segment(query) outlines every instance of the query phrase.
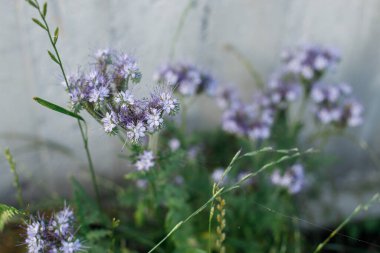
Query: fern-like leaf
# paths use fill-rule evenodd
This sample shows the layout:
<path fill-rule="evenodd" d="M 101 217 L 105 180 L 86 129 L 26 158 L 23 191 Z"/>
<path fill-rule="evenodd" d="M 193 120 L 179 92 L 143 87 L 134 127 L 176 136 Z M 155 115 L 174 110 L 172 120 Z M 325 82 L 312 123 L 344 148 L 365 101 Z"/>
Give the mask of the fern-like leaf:
<path fill-rule="evenodd" d="M 5 225 L 14 217 L 20 214 L 22 214 L 22 212 L 13 207 L 5 205 L 6 204 L 0 204 L 0 231 L 2 231 L 3 230 Z"/>

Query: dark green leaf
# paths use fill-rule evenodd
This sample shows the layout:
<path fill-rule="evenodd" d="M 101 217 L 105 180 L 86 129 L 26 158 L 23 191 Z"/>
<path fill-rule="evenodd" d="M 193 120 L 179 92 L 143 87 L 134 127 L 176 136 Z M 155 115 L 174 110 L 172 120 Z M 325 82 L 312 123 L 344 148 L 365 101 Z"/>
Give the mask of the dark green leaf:
<path fill-rule="evenodd" d="M 54 34 L 54 38 L 53 39 L 55 45 L 58 39 L 59 33 L 59 29 L 58 26 L 55 30 Z"/>
<path fill-rule="evenodd" d="M 56 57 L 55 56 L 52 52 L 48 51 L 48 53 L 51 59 L 58 64 L 60 64 Z"/>
<path fill-rule="evenodd" d="M 35 8 L 39 9 L 38 8 L 38 6 L 31 0 L 27 0 L 28 3 Z"/>
<path fill-rule="evenodd" d="M 46 1 L 43 5 L 43 12 L 42 13 L 44 17 L 46 17 L 47 11 L 47 3 Z"/>
<path fill-rule="evenodd" d="M 75 118 L 84 122 L 84 119 L 79 115 L 68 110 L 64 108 L 47 101 L 37 97 L 32 98 L 37 102 L 43 106 L 44 106 L 50 109 L 61 113 Z"/>
<path fill-rule="evenodd" d="M 46 29 L 45 25 L 42 24 L 38 19 L 34 18 L 32 18 L 32 21 L 38 25 L 45 30 L 47 30 L 47 27 Z"/>

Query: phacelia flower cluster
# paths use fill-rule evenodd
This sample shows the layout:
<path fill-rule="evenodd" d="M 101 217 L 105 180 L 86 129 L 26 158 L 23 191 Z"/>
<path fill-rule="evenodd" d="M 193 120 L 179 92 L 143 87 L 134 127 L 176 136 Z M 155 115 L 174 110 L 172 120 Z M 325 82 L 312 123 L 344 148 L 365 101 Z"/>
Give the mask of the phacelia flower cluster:
<path fill-rule="evenodd" d="M 319 45 L 308 44 L 304 44 L 294 49 L 285 50 L 282 55 L 282 59 L 284 64 L 284 68 L 286 71 L 295 75 L 302 80 L 308 83 L 317 81 L 322 76 L 324 72 L 335 67 L 340 60 L 340 54 L 336 49 L 324 47 Z"/>
<path fill-rule="evenodd" d="M 44 252 L 59 253 L 72 253 L 84 251 L 85 248 L 82 244 L 80 240 L 75 237 L 74 216 L 72 209 L 66 206 L 64 209 L 55 214 L 49 219 L 44 219 L 43 217 L 33 218 L 32 217 L 26 227 L 26 236 L 25 243 L 27 246 L 29 253 L 40 253 Z"/>
<path fill-rule="evenodd" d="M 250 138 L 252 140 L 262 140 L 270 137 L 270 133 L 274 118 L 273 109 L 270 102 L 266 96 L 263 96 L 259 99 L 255 99 L 250 103 L 245 103 L 241 101 L 235 90 L 230 87 L 220 88 L 217 93 L 216 97 L 218 105 L 224 109 L 222 117 L 222 129 L 227 132 L 238 136 Z"/>
<path fill-rule="evenodd" d="M 183 63 L 179 63 L 177 64 L 169 65 L 169 64 L 162 67 L 155 73 L 154 78 L 156 81 L 164 83 L 175 88 L 175 91 L 184 96 L 190 96 L 197 95 L 203 93 L 210 95 L 214 95 L 216 88 L 216 82 L 214 78 L 209 74 L 204 72 L 192 65 Z"/>
<path fill-rule="evenodd" d="M 261 140 L 269 138 L 272 124 L 273 122 L 273 113 L 272 109 L 268 108 L 263 108 L 255 103 L 248 104 L 240 103 L 235 103 L 233 106 L 224 111 L 222 118 L 222 127 L 224 131 L 244 137 L 248 137 L 252 140 Z"/>
<path fill-rule="evenodd" d="M 230 87 L 224 88 L 219 88 L 216 97 L 217 104 L 224 110 L 222 118 L 222 128 L 227 132 L 255 140 L 262 140 L 270 137 L 272 127 L 280 117 L 277 115 L 285 115 L 280 113 L 285 112 L 293 102 L 303 97 L 304 101 L 312 101 L 315 105 L 315 116 L 318 121 L 324 124 L 329 124 L 340 128 L 357 126 L 362 123 L 363 106 L 351 97 L 351 88 L 347 85 L 331 85 L 321 84 L 319 81 L 327 71 L 335 67 L 340 60 L 340 57 L 336 50 L 322 46 L 309 44 L 297 48 L 293 50 L 288 50 L 284 52 L 282 65 L 279 68 L 270 78 L 265 87 L 261 91 L 256 93 L 252 102 L 248 103 L 244 103 L 240 100 L 236 90 Z"/>
<path fill-rule="evenodd" d="M 143 153 L 139 155 L 137 160 L 135 164 L 136 169 L 139 171 L 149 171 L 154 165 L 154 160 L 155 158 L 152 152 L 153 151 L 144 151 Z"/>
<path fill-rule="evenodd" d="M 281 175 L 281 173 L 279 169 L 277 169 L 272 173 L 271 178 L 271 182 L 275 185 L 277 185 L 283 188 L 287 189 L 290 194 L 295 194 L 301 191 L 305 184 L 304 167 L 300 164 L 294 164 L 294 165 L 287 169 L 283 175 Z"/>
<path fill-rule="evenodd" d="M 149 133 L 153 133 L 162 127 L 164 115 L 173 115 L 179 110 L 179 104 L 177 100 L 173 95 L 172 89 L 165 87 L 158 87 L 147 97 L 139 98 L 134 95 L 130 86 L 139 83 L 142 75 L 135 60 L 128 55 L 111 50 L 99 50 L 95 55 L 95 62 L 91 64 L 91 70 L 88 72 L 82 72 L 77 75 L 68 77 L 69 86 L 68 90 L 73 108 L 78 111 L 84 108 L 94 117 L 103 124 L 104 130 L 108 133 L 116 133 L 119 131 L 124 131 L 129 141 L 135 143 L 140 141 L 142 137 Z"/>
<path fill-rule="evenodd" d="M 279 71 L 272 75 L 268 83 L 266 91 L 264 92 L 264 96 L 260 99 L 266 103 L 266 104 L 274 108 L 281 109 L 286 109 L 290 103 L 296 101 L 302 94 L 302 88 L 299 81 L 295 77 L 291 75 L 287 75 L 284 71 Z"/>
<path fill-rule="evenodd" d="M 344 128 L 345 127 L 354 127 L 360 125 L 363 121 L 362 116 L 363 110 L 363 106 L 352 98 L 350 96 L 352 92 L 351 87 L 346 84 L 334 85 L 319 84 L 315 84 L 311 92 L 311 96 L 316 105 L 315 110 L 315 117 L 320 123 L 328 125 L 329 124 Z"/>

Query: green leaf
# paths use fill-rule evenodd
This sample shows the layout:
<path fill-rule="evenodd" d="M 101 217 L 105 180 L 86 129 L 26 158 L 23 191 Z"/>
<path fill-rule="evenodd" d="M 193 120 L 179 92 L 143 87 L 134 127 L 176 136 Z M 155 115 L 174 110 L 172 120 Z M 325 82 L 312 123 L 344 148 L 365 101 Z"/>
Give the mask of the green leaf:
<path fill-rule="evenodd" d="M 55 30 L 53 40 L 53 41 L 55 45 L 58 39 L 59 33 L 59 29 L 58 26 Z"/>
<path fill-rule="evenodd" d="M 55 57 L 53 53 L 48 50 L 48 53 L 51 59 L 58 64 L 60 64 L 56 57 Z"/>
<path fill-rule="evenodd" d="M 43 17 L 46 17 L 47 11 L 47 3 L 46 1 L 43 5 L 43 13 L 42 11 Z"/>
<path fill-rule="evenodd" d="M 43 99 L 36 97 L 32 98 L 38 103 L 50 109 L 61 113 L 75 118 L 84 122 L 85 122 L 83 118 L 79 115 L 68 110 L 64 108 L 47 101 Z"/>
<path fill-rule="evenodd" d="M 42 28 L 43 29 L 47 31 L 47 29 L 45 25 L 41 23 L 38 19 L 34 18 L 32 18 L 32 21 Z"/>
<path fill-rule="evenodd" d="M 8 206 L 3 204 L 0 204 L 0 231 L 2 231 L 5 225 L 6 224 L 15 216 L 21 214 L 22 214 L 22 212 L 13 207 Z"/>
<path fill-rule="evenodd" d="M 109 237 L 112 235 L 112 231 L 111 230 L 103 229 L 99 229 L 97 230 L 93 230 L 87 233 L 86 236 L 87 240 L 94 242 L 99 241 L 104 238 Z"/>
<path fill-rule="evenodd" d="M 28 3 L 33 7 L 38 9 L 38 6 L 31 0 L 27 0 Z"/>

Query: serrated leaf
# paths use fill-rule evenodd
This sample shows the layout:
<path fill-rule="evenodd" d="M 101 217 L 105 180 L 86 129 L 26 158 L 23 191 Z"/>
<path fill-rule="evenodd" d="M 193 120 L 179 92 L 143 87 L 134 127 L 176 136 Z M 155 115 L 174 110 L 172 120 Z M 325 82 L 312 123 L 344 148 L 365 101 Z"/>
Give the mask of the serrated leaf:
<path fill-rule="evenodd" d="M 57 27 L 54 32 L 54 38 L 53 39 L 55 45 L 58 39 L 59 33 L 59 28 Z"/>
<path fill-rule="evenodd" d="M 22 212 L 13 207 L 8 206 L 3 204 L 0 204 L 0 231 L 2 231 L 5 225 L 6 224 L 15 216 L 22 213 Z"/>
<path fill-rule="evenodd" d="M 31 0 L 27 0 L 28 3 L 33 7 L 38 9 L 38 6 Z"/>
<path fill-rule="evenodd" d="M 52 103 L 40 98 L 36 97 L 32 98 L 38 103 L 45 107 L 46 107 L 50 109 L 61 113 L 75 118 L 84 122 L 85 122 L 83 118 L 79 115 L 68 110 L 64 108 Z"/>
<path fill-rule="evenodd" d="M 47 30 L 46 26 L 39 21 L 38 19 L 34 18 L 32 18 L 32 21 L 42 28 L 42 29 Z"/>
<path fill-rule="evenodd" d="M 47 3 L 46 1 L 43 5 L 43 12 L 42 13 L 44 17 L 46 17 L 47 11 Z"/>
<path fill-rule="evenodd" d="M 60 64 L 56 57 L 55 57 L 53 53 L 48 50 L 48 53 L 51 59 L 58 64 Z"/>

